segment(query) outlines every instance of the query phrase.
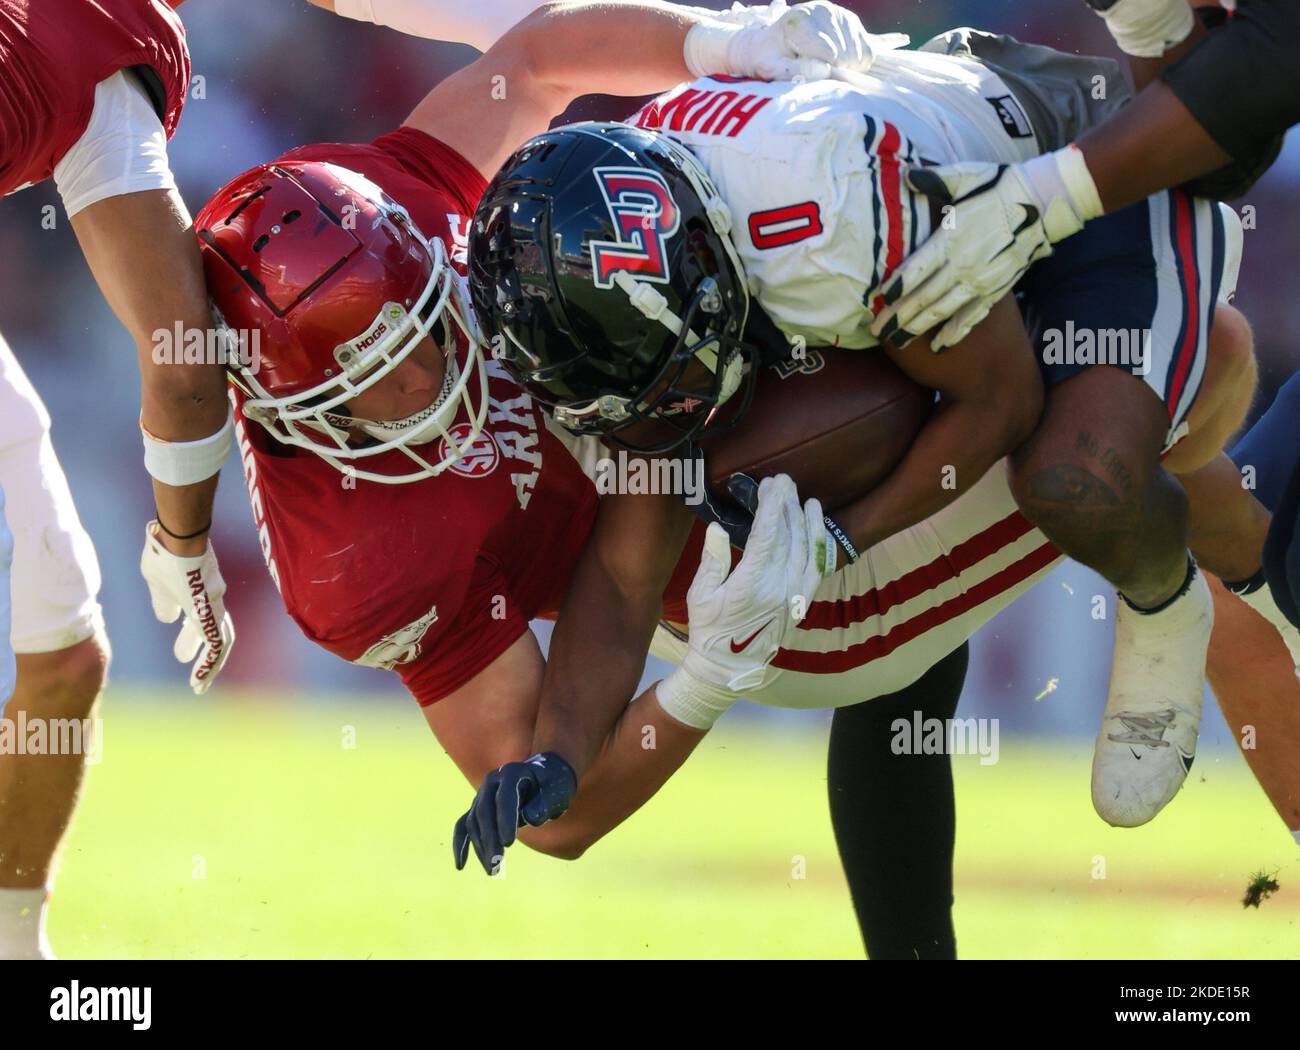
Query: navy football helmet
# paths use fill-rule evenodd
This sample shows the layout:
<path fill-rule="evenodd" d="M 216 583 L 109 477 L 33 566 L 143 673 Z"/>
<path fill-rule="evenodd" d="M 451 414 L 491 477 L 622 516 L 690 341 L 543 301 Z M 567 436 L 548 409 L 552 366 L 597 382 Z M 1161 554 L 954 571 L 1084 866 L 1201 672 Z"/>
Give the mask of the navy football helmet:
<path fill-rule="evenodd" d="M 621 446 L 650 454 L 670 451 L 739 419 L 748 403 L 758 369 L 757 349 L 743 338 L 751 303 L 744 268 L 730 237 L 731 215 L 697 158 L 665 135 L 617 123 L 591 122 L 552 130 L 529 141 L 506 162 L 488 187 L 471 225 L 468 254 L 471 298 L 486 340 L 515 378 L 572 432 L 598 434 Z M 653 440 L 640 441 L 628 430 L 653 419 Z M 718 409 L 728 400 L 735 407 L 720 415 Z"/>

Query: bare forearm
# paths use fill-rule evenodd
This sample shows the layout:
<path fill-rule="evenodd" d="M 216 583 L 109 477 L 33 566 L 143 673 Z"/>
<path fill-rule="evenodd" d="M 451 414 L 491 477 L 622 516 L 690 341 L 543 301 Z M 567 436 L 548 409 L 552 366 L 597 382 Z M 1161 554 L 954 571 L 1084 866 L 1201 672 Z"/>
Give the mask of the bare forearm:
<path fill-rule="evenodd" d="M 314 5 L 352 19 L 390 28 L 399 32 L 425 39 L 467 43 L 485 52 L 513 26 L 542 4 L 545 0 L 476 0 L 472 3 L 460 3 L 455 0 L 340 0 L 310 0 Z"/>
<path fill-rule="evenodd" d="M 151 478 L 155 504 L 156 518 L 169 530 L 161 533 L 160 540 L 170 552 L 182 557 L 196 557 L 202 555 L 208 544 L 208 530 L 212 521 L 213 507 L 219 474 L 189 486 L 169 486 Z"/>
<path fill-rule="evenodd" d="M 862 552 L 883 540 L 926 519 L 955 500 L 1023 438 L 1005 428 L 1006 414 L 987 404 L 960 402 L 939 408 L 897 468 L 878 488 L 836 516 Z"/>
<path fill-rule="evenodd" d="M 1103 124 L 1082 136 L 1077 144 L 1082 151 L 1106 212 L 1114 212 L 1149 196 L 1219 168 L 1232 159 L 1214 141 L 1166 84 L 1158 81 L 1140 93 L 1137 99 Z M 1151 150 L 1152 140 L 1160 142 L 1159 150 Z"/>
<path fill-rule="evenodd" d="M 208 338 L 213 327 L 199 255 L 184 205 L 173 191 L 147 191 L 104 199 L 75 214 L 71 223 L 104 296 L 135 342 L 141 377 L 141 424 L 150 435 L 165 442 L 188 442 L 208 437 L 223 428 L 229 413 L 224 366 L 214 359 L 191 364 L 193 344 L 205 351 L 216 344 Z M 216 479 L 211 477 L 197 484 L 175 487 L 154 482 L 159 514 L 171 531 L 184 536 L 209 524 Z M 200 537 L 198 550 L 183 549 L 164 536 L 164 541 L 174 553 L 198 553 L 206 539 Z"/>
<path fill-rule="evenodd" d="M 661 610 L 661 594 L 648 594 L 639 598 L 623 593 L 593 560 L 584 558 L 560 613 L 552 641 L 545 674 L 534 741 L 534 752 L 559 752 L 571 764 L 580 782 L 599 752 L 603 742 L 633 696 Z"/>
<path fill-rule="evenodd" d="M 530 49 L 530 71 L 537 80 L 570 99 L 588 91 L 597 83 L 602 91 L 612 95 L 637 96 L 658 91 L 689 76 L 682 53 L 688 31 L 704 17 L 700 12 L 655 0 L 619 0 L 613 3 L 594 0 L 551 0 L 522 23 L 537 46 Z M 635 41 L 635 53 L 631 60 L 624 49 L 611 45 L 611 41 Z M 559 38 L 565 42 L 561 49 L 554 45 Z"/>
<path fill-rule="evenodd" d="M 89 265 L 109 305 L 132 337 L 140 366 L 142 420 L 149 431 L 163 440 L 182 441 L 205 437 L 222 426 L 227 412 L 225 372 L 219 361 L 192 362 L 191 345 L 208 346 L 212 322 L 200 258 L 185 207 L 173 192 L 149 191 L 108 198 L 74 215 L 72 224 Z"/>
<path fill-rule="evenodd" d="M 662 598 L 695 519 L 674 496 L 617 494 L 602 497 L 591 534 L 564 599 L 551 644 L 540 695 L 533 750 L 561 754 L 573 768 L 580 782 L 620 715 L 633 697 L 662 608 Z"/>
<path fill-rule="evenodd" d="M 545 4 L 508 32 L 478 60 L 439 83 L 408 117 L 405 123 L 429 134 L 456 150 L 488 178 L 520 143 L 546 130 L 555 114 L 597 85 L 610 94 L 639 95 L 654 93 L 688 77 L 683 51 L 689 28 L 701 19 L 688 11 L 650 0 L 604 3 L 564 0 Z"/>
<path fill-rule="evenodd" d="M 572 806 L 560 819 L 542 827 L 521 832 L 521 838 L 534 849 L 573 859 L 644 805 L 685 762 L 708 731 L 687 727 L 664 713 L 655 696 L 653 686 L 626 708 L 584 778 Z"/>

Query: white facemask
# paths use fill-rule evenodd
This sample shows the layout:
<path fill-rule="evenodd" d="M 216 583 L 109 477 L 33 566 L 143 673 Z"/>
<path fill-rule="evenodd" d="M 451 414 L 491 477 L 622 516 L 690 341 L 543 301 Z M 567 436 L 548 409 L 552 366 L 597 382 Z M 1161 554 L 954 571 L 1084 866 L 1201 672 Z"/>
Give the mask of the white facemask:
<path fill-rule="evenodd" d="M 460 375 L 459 367 L 454 358 L 449 356 L 446 361 L 444 379 L 438 396 L 428 407 L 403 419 L 387 421 L 375 421 L 352 417 L 334 417 L 330 420 L 338 425 L 354 426 L 378 441 L 384 442 L 403 437 L 405 445 L 414 446 L 429 444 L 443 433 L 432 418 L 448 399 Z"/>

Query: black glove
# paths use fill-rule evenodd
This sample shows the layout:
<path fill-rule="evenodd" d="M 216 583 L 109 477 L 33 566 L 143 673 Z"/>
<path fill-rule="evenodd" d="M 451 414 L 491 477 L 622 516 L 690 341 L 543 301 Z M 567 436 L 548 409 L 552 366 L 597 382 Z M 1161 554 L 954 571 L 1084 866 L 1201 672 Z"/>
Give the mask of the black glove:
<path fill-rule="evenodd" d="M 705 479 L 702 487 L 703 498 L 700 502 L 688 504 L 692 512 L 707 524 L 716 522 L 724 528 L 733 547 L 743 551 L 753 523 L 758 501 L 758 481 L 744 474 L 733 474 L 726 482 L 726 499 L 720 497 L 708 482 L 708 473 L 704 453 L 698 446 L 690 445 L 683 453 L 683 459 L 693 462 L 689 469 L 696 472 L 695 476 Z"/>
<path fill-rule="evenodd" d="M 486 776 L 471 807 L 458 821 L 454 829 L 453 848 L 457 870 L 461 870 L 466 865 L 470 843 L 488 875 L 495 873 L 504 856 L 504 850 L 515 841 L 517 829 L 525 824 L 539 826 L 562 815 L 568 808 L 577 790 L 576 774 L 566 760 L 553 751 L 501 766 Z"/>

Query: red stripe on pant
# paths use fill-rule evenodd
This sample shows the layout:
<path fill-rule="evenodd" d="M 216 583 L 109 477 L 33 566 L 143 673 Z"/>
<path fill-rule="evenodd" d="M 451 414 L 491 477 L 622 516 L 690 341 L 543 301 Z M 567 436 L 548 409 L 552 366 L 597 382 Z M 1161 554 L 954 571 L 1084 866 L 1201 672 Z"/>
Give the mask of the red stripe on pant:
<path fill-rule="evenodd" d="M 942 625 L 1019 584 L 1060 557 L 1059 551 L 1050 543 L 1044 543 L 1028 555 L 960 595 L 918 614 L 883 635 L 872 636 L 860 643 L 835 652 L 821 653 L 781 649 L 771 665 L 786 670 L 817 674 L 835 674 L 855 669 L 887 656 L 904 644 Z"/>
<path fill-rule="evenodd" d="M 1199 343 L 1200 280 L 1194 241 L 1194 205 L 1188 193 L 1175 190 L 1172 195 L 1175 211 L 1174 233 L 1175 245 L 1183 277 L 1184 315 L 1184 341 L 1177 351 L 1178 361 L 1167 398 L 1167 407 L 1172 421 L 1177 410 Z"/>
<path fill-rule="evenodd" d="M 856 596 L 834 601 L 814 601 L 800 626 L 800 630 L 845 628 L 883 614 L 894 606 L 910 600 L 955 578 L 962 572 L 1020 539 L 1032 529 L 1032 525 L 1018 512 L 1014 512 L 954 548 L 949 554 L 938 557 L 884 585 Z"/>

